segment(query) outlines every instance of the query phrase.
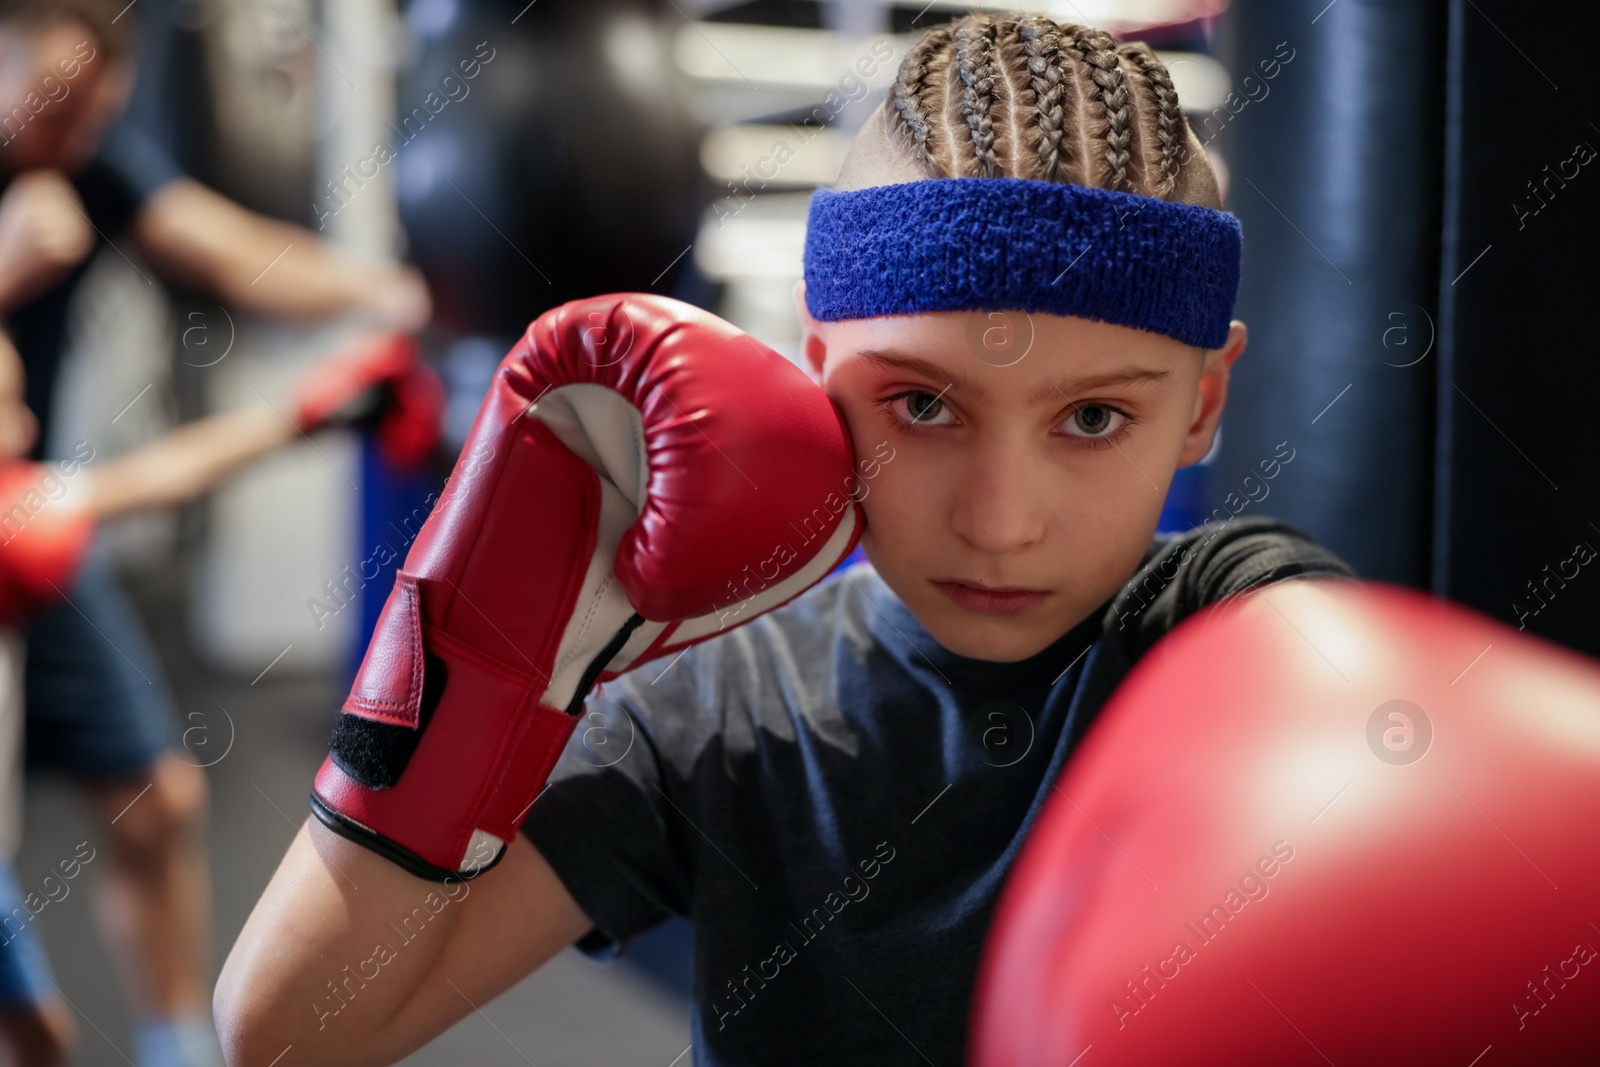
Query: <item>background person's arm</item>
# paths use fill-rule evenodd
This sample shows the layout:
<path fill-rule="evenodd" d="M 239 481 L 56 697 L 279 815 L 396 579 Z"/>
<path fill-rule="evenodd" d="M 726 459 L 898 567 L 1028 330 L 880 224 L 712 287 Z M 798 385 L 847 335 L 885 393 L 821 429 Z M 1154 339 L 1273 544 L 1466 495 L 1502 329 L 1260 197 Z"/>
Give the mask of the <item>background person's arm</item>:
<path fill-rule="evenodd" d="M 106 519 L 138 510 L 188 502 L 220 483 L 236 469 L 294 440 L 301 434 L 292 422 L 270 405 L 263 404 L 225 412 L 184 424 L 146 445 L 117 456 L 87 470 L 90 478 L 87 506 L 97 519 Z"/>
<path fill-rule="evenodd" d="M 299 1062 L 355 1067 L 393 1063 L 421 1046 L 552 958 L 587 932 L 592 925 L 533 846 L 519 834 L 497 866 L 470 882 L 438 883 L 417 878 L 368 849 L 344 839 L 311 818 L 298 833 L 236 941 L 219 977 L 214 997 L 216 1021 L 230 1065 L 270 1063 L 292 1045 Z"/>
<path fill-rule="evenodd" d="M 437 444 L 441 427 L 443 388 L 421 358 L 416 341 L 407 335 L 383 331 L 357 335 L 302 374 L 288 403 L 292 416 L 270 401 L 232 410 L 180 425 L 152 442 L 99 464 L 90 475 L 87 507 L 97 520 L 140 509 L 186 502 L 215 487 L 238 468 L 320 428 L 364 419 L 374 424 L 380 448 L 386 440 L 399 442 L 408 452 L 394 460 L 401 465 L 419 461 Z M 5 394 L 0 374 L 0 398 Z"/>
<path fill-rule="evenodd" d="M 133 222 L 133 237 L 142 255 L 161 275 L 243 309 L 309 319 L 361 310 L 398 329 L 415 329 L 427 324 L 432 310 L 425 282 L 414 268 L 388 263 L 367 263 L 344 253 L 308 229 L 252 212 L 191 179 L 181 178 L 164 183 L 141 207 Z"/>

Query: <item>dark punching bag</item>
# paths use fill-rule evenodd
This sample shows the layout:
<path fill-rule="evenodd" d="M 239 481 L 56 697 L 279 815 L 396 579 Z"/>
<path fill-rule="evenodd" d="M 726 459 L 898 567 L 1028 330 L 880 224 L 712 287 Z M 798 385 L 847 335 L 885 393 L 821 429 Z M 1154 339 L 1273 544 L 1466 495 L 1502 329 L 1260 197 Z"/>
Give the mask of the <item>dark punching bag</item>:
<path fill-rule="evenodd" d="M 1233 369 L 1217 458 L 1207 487 L 1216 518 L 1267 513 L 1302 526 L 1367 577 L 1425 586 L 1429 578 L 1435 357 L 1413 362 L 1428 346 L 1438 289 L 1445 10 L 1444 0 L 1336 0 L 1238 0 L 1224 21 L 1219 53 L 1232 73 L 1234 95 L 1216 112 L 1190 115 L 1199 139 L 1223 154 L 1230 172 L 1227 207 L 1241 218 L 1245 237 L 1242 286 L 1235 314 L 1250 327 L 1247 352 Z M 1293 458 L 1262 495 L 1259 464 L 1292 454 Z"/>
<path fill-rule="evenodd" d="M 674 14 L 668 6 L 643 0 L 460 1 L 454 4 L 412 2 L 406 14 L 422 48 L 397 85 L 397 191 L 410 257 L 423 270 L 434 292 L 441 322 L 455 333 L 513 337 L 545 308 L 596 292 L 634 290 L 673 293 L 692 257 L 680 255 L 689 247 L 712 191 L 697 158 L 700 133 L 669 51 Z"/>
<path fill-rule="evenodd" d="M 1444 223 L 1438 365 L 1439 441 L 1434 589 L 1524 629 L 1600 655 L 1600 464 L 1589 436 L 1593 420 L 1596 346 L 1592 321 L 1595 247 L 1600 235 L 1600 109 L 1594 108 L 1594 63 L 1566 63 L 1566 48 L 1590 48 L 1600 24 L 1595 4 L 1566 3 L 1530 8 L 1502 0 L 1452 0 L 1449 22 Z"/>

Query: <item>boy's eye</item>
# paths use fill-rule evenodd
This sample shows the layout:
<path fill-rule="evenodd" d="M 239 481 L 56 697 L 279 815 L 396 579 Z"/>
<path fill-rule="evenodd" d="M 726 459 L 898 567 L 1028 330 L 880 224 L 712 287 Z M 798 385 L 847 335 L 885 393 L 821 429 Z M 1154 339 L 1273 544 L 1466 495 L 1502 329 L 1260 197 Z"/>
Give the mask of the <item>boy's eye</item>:
<path fill-rule="evenodd" d="M 1068 434 L 1074 436 L 1097 438 L 1109 436 L 1121 427 L 1127 417 L 1119 411 L 1103 404 L 1087 404 L 1078 407 L 1062 424 Z"/>
<path fill-rule="evenodd" d="M 936 394 L 918 390 L 910 390 L 889 398 L 890 409 L 905 423 L 914 423 L 918 426 L 943 425 L 935 420 L 942 414 L 946 414 L 947 410 L 944 401 Z"/>

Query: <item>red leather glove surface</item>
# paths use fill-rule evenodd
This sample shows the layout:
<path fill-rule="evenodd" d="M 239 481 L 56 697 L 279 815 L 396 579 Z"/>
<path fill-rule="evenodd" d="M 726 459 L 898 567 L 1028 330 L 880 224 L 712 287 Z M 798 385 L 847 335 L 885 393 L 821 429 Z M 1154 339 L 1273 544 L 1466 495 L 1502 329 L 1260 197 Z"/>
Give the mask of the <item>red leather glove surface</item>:
<path fill-rule="evenodd" d="M 1293 582 L 1264 589 L 1270 605 L 1229 604 L 1180 626 L 1141 660 L 1091 728 L 1030 835 L 1004 889 L 981 968 L 969 1052 L 977 1067 L 1133 1065 L 1590 1064 L 1600 1052 L 1600 664 L 1456 605 L 1388 585 Z"/>
<path fill-rule="evenodd" d="M 311 807 L 324 823 L 423 877 L 473 876 L 497 862 L 549 773 L 594 684 L 753 619 L 819 581 L 851 550 L 860 533 L 851 447 L 844 425 L 828 396 L 784 357 L 707 312 L 676 300 L 639 294 L 613 294 L 567 303 L 538 317 L 498 370 L 446 489 L 409 552 L 334 729 L 330 753 L 315 781 Z"/>
<path fill-rule="evenodd" d="M 16 624 L 59 599 L 70 589 L 94 536 L 94 520 L 84 509 L 60 501 L 61 477 L 42 464 L 15 460 L 0 466 L 0 623 Z"/>

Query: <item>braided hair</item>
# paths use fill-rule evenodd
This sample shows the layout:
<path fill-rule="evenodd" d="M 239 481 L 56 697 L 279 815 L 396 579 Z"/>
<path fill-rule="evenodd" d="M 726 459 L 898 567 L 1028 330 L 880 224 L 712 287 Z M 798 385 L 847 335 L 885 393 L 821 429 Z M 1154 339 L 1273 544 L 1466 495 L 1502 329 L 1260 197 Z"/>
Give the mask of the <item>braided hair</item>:
<path fill-rule="evenodd" d="M 929 29 L 908 51 L 898 71 L 892 97 L 899 128 L 909 134 L 917 158 L 923 162 L 932 176 L 939 176 L 940 168 L 935 154 L 943 137 L 936 137 L 929 102 L 933 79 L 935 57 L 947 54 L 952 40 L 952 29 L 948 25 Z"/>
<path fill-rule="evenodd" d="M 969 172 L 980 176 L 995 177 L 1000 172 L 995 157 L 995 133 L 993 121 L 996 97 L 995 55 L 997 28 L 992 19 L 979 15 L 961 21 L 956 27 L 954 63 L 960 80 L 961 111 L 970 133 L 973 158 Z"/>
<path fill-rule="evenodd" d="M 1171 200 L 1202 202 L 1216 185 L 1204 152 L 1191 151 L 1192 134 L 1167 68 L 1144 42 L 1119 43 L 1110 33 L 1091 26 L 1057 22 L 1038 14 L 999 15 L 978 11 L 929 28 L 906 53 L 892 88 L 885 117 L 893 141 L 928 177 L 1013 176 L 1139 193 Z"/>

